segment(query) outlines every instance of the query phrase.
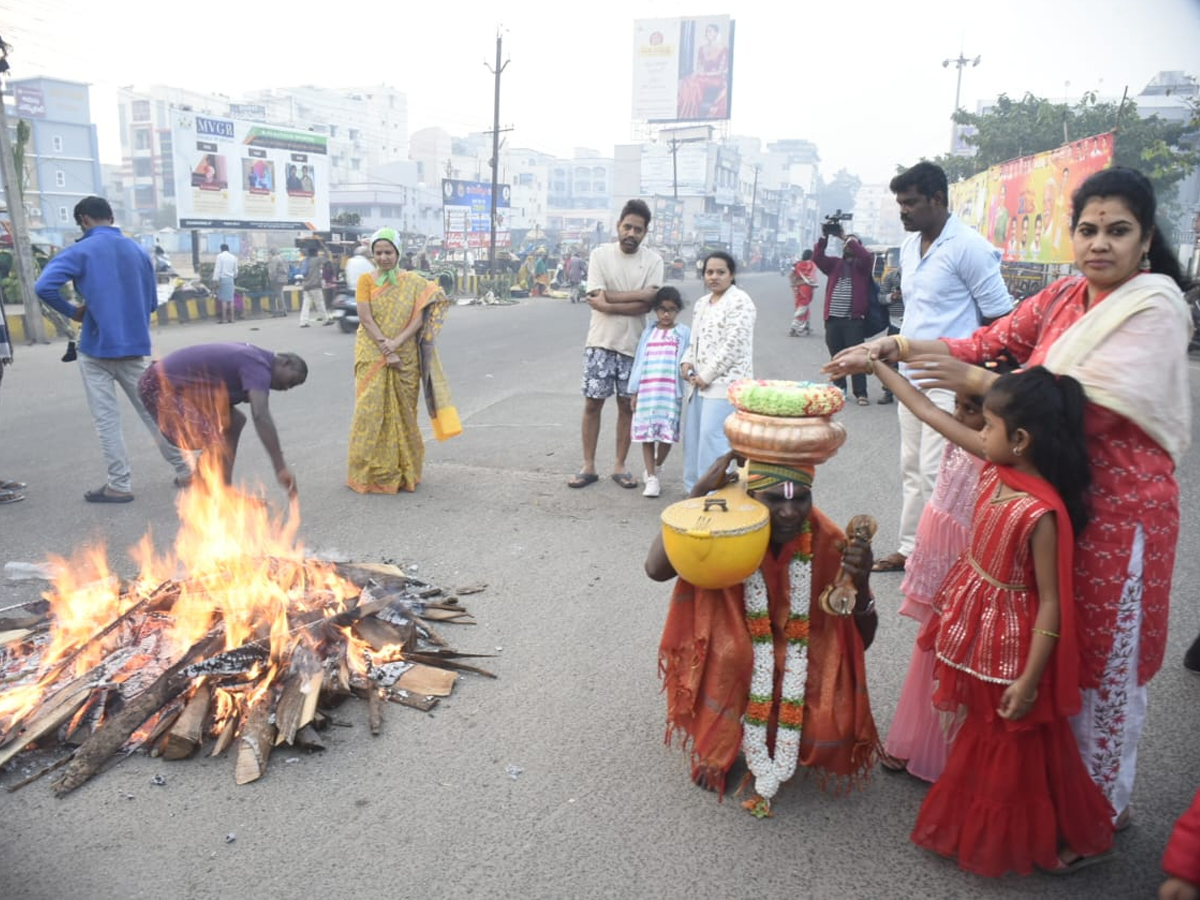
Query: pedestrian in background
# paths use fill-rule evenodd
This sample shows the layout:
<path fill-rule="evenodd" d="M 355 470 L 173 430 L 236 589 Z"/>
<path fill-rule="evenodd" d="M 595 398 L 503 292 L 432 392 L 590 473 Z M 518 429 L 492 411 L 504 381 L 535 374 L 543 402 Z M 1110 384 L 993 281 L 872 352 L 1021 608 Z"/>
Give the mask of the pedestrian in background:
<path fill-rule="evenodd" d="M 316 246 L 310 246 L 301 269 L 303 279 L 302 283 L 304 295 L 300 313 L 300 327 L 304 328 L 309 327 L 310 309 L 315 306 L 317 314 L 316 321 L 329 323 L 324 297 L 323 286 L 322 264 Z"/>
<path fill-rule="evenodd" d="M 157 307 L 157 287 L 150 255 L 113 225 L 113 213 L 109 202 L 95 195 L 80 201 L 73 210 L 76 223 L 83 229 L 83 237 L 48 262 L 35 286 L 37 296 L 65 315 L 82 323 L 78 345 L 78 363 L 89 407 L 107 466 L 107 483 L 84 494 L 89 503 L 126 503 L 133 500 L 131 469 L 122 433 L 115 388 L 119 384 L 138 415 L 156 440 L 161 454 L 176 471 L 175 485 L 186 486 L 192 479 L 191 467 L 177 448 L 166 441 L 138 397 L 137 382 L 147 367 L 151 350 L 150 317 Z M 72 281 L 78 294 L 87 299 L 85 305 L 72 305 L 60 292 L 66 281 Z"/>
<path fill-rule="evenodd" d="M 884 277 L 881 287 L 881 293 L 887 305 L 889 322 L 887 332 L 889 336 L 899 334 L 903 324 L 904 304 L 901 286 L 901 270 L 897 267 L 888 272 Z M 877 403 L 881 405 L 887 405 L 894 402 L 894 393 L 884 385 L 883 395 Z M 892 364 L 894 368 L 898 368 L 898 364 Z"/>
<path fill-rule="evenodd" d="M 789 279 L 794 295 L 794 313 L 789 331 L 789 336 L 806 336 L 810 334 L 809 313 L 817 281 L 817 267 L 813 261 L 813 251 L 806 249 L 801 259 L 795 263 L 789 275 Z"/>
<path fill-rule="evenodd" d="M 238 266 L 237 257 L 230 252 L 228 244 L 221 244 L 219 253 L 216 259 L 213 272 L 213 278 L 217 286 L 217 299 L 219 304 L 220 320 L 222 324 L 234 322 L 234 282 L 238 272 Z"/>
<path fill-rule="evenodd" d="M 287 315 L 287 305 L 284 289 L 288 282 L 288 264 L 276 248 L 269 251 L 268 274 L 272 291 L 272 309 L 271 316 L 276 317 L 282 317 Z"/>
<path fill-rule="evenodd" d="M 841 223 L 827 223 L 813 253 L 813 262 L 827 277 L 824 319 L 826 344 L 831 358 L 842 350 L 862 343 L 866 337 L 866 320 L 873 276 L 874 256 L 861 243 L 855 235 L 846 236 Z M 866 375 L 856 374 L 851 377 L 851 388 L 859 406 L 868 405 Z M 831 238 L 841 245 L 840 252 L 830 256 L 826 253 Z M 834 379 L 834 384 L 845 393 L 847 388 L 845 376 Z"/>

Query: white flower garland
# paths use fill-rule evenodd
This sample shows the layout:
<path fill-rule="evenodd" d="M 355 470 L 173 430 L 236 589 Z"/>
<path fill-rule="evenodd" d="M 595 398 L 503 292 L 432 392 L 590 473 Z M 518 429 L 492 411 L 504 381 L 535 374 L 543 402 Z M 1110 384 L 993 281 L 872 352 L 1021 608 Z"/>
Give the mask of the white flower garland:
<path fill-rule="evenodd" d="M 767 726 L 773 698 L 775 662 L 773 640 L 771 636 L 767 590 L 762 574 L 756 570 L 744 583 L 745 613 L 753 644 L 754 662 L 747 713 L 743 718 L 742 749 L 755 782 L 756 797 L 744 804 L 755 816 L 770 816 L 770 801 L 781 785 L 793 776 L 798 760 L 807 671 L 808 620 L 811 601 L 811 556 L 796 554 L 789 564 L 789 638 L 785 656 L 779 724 L 776 735 L 774 759 L 767 749 Z M 755 639 L 755 618 L 761 623 L 765 617 L 767 626 L 765 638 Z M 784 719 L 789 707 L 795 721 L 785 724 Z M 766 715 L 753 715 L 755 704 L 762 710 L 765 704 Z"/>

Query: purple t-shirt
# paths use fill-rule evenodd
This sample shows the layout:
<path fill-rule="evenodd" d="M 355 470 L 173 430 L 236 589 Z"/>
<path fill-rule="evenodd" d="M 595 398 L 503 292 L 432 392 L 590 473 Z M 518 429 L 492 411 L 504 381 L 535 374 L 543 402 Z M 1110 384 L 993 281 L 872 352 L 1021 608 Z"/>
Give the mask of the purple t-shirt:
<path fill-rule="evenodd" d="M 213 387 L 223 384 L 228 393 L 230 403 L 235 404 L 247 401 L 250 390 L 270 391 L 274 353 L 247 343 L 234 343 L 230 342 L 195 345 L 178 350 L 167 356 L 158 364 L 166 379 L 174 388 L 185 391 L 199 387 Z"/>

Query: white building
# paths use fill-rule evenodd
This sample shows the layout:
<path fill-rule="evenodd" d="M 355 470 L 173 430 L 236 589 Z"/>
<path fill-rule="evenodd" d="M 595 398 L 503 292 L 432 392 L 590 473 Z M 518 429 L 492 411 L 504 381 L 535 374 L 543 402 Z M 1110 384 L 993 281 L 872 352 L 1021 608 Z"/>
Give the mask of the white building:
<path fill-rule="evenodd" d="M 126 191 L 128 213 L 127 224 L 138 227 L 162 224 L 173 215 L 174 193 L 170 109 L 178 108 L 214 116 L 254 121 L 328 135 L 331 188 L 367 183 L 371 171 L 391 163 L 408 160 L 407 107 L 406 95 L 389 87 L 327 89 L 308 86 L 250 92 L 238 99 L 159 84 L 145 88 L 125 87 L 118 90 L 119 122 L 122 157 L 121 175 Z"/>
<path fill-rule="evenodd" d="M 888 247 L 897 246 L 902 242 L 906 234 L 899 218 L 899 210 L 894 195 L 886 183 L 861 185 L 856 195 L 853 208 L 854 218 L 852 225 L 854 232 L 867 242 Z"/>

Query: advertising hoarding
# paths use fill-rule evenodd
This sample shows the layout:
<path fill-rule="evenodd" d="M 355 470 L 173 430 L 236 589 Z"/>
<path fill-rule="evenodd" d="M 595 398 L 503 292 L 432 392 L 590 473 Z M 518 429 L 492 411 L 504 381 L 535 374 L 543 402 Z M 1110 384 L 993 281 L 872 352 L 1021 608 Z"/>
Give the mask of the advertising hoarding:
<path fill-rule="evenodd" d="M 444 231 L 443 246 L 449 250 L 480 249 L 490 247 L 491 183 L 448 179 L 442 179 L 442 186 Z M 496 206 L 496 246 L 506 248 L 511 246 L 510 225 L 511 187 L 501 183 Z"/>
<path fill-rule="evenodd" d="M 262 229 L 324 231 L 329 229 L 329 163 L 326 137 L 308 132 L 172 109 L 172 155 L 178 227 L 183 228 Z"/>
<path fill-rule="evenodd" d="M 651 205 L 652 217 L 650 229 L 651 233 L 651 245 L 658 248 L 677 247 L 682 243 L 683 233 L 684 203 L 669 196 L 656 195 L 652 199 Z"/>
<path fill-rule="evenodd" d="M 730 119 L 735 22 L 728 15 L 700 17 L 638 20 L 634 22 L 632 118 L 637 121 L 658 122 L 720 121 Z"/>
<path fill-rule="evenodd" d="M 1005 262 L 1070 263 L 1074 259 L 1070 232 L 1071 196 L 1076 187 L 1090 175 L 1112 165 L 1114 134 L 1110 132 L 1081 139 L 1052 150 L 1002 163 L 950 187 L 950 209 L 966 224 L 976 230 L 1001 251 Z"/>
<path fill-rule="evenodd" d="M 693 195 L 702 195 L 706 193 L 708 162 L 708 147 L 704 144 L 682 144 L 676 148 L 674 161 L 669 147 L 661 143 L 643 145 L 641 153 L 640 176 L 640 192 L 643 196 L 662 194 L 674 196 L 676 185 L 680 194 Z"/>

